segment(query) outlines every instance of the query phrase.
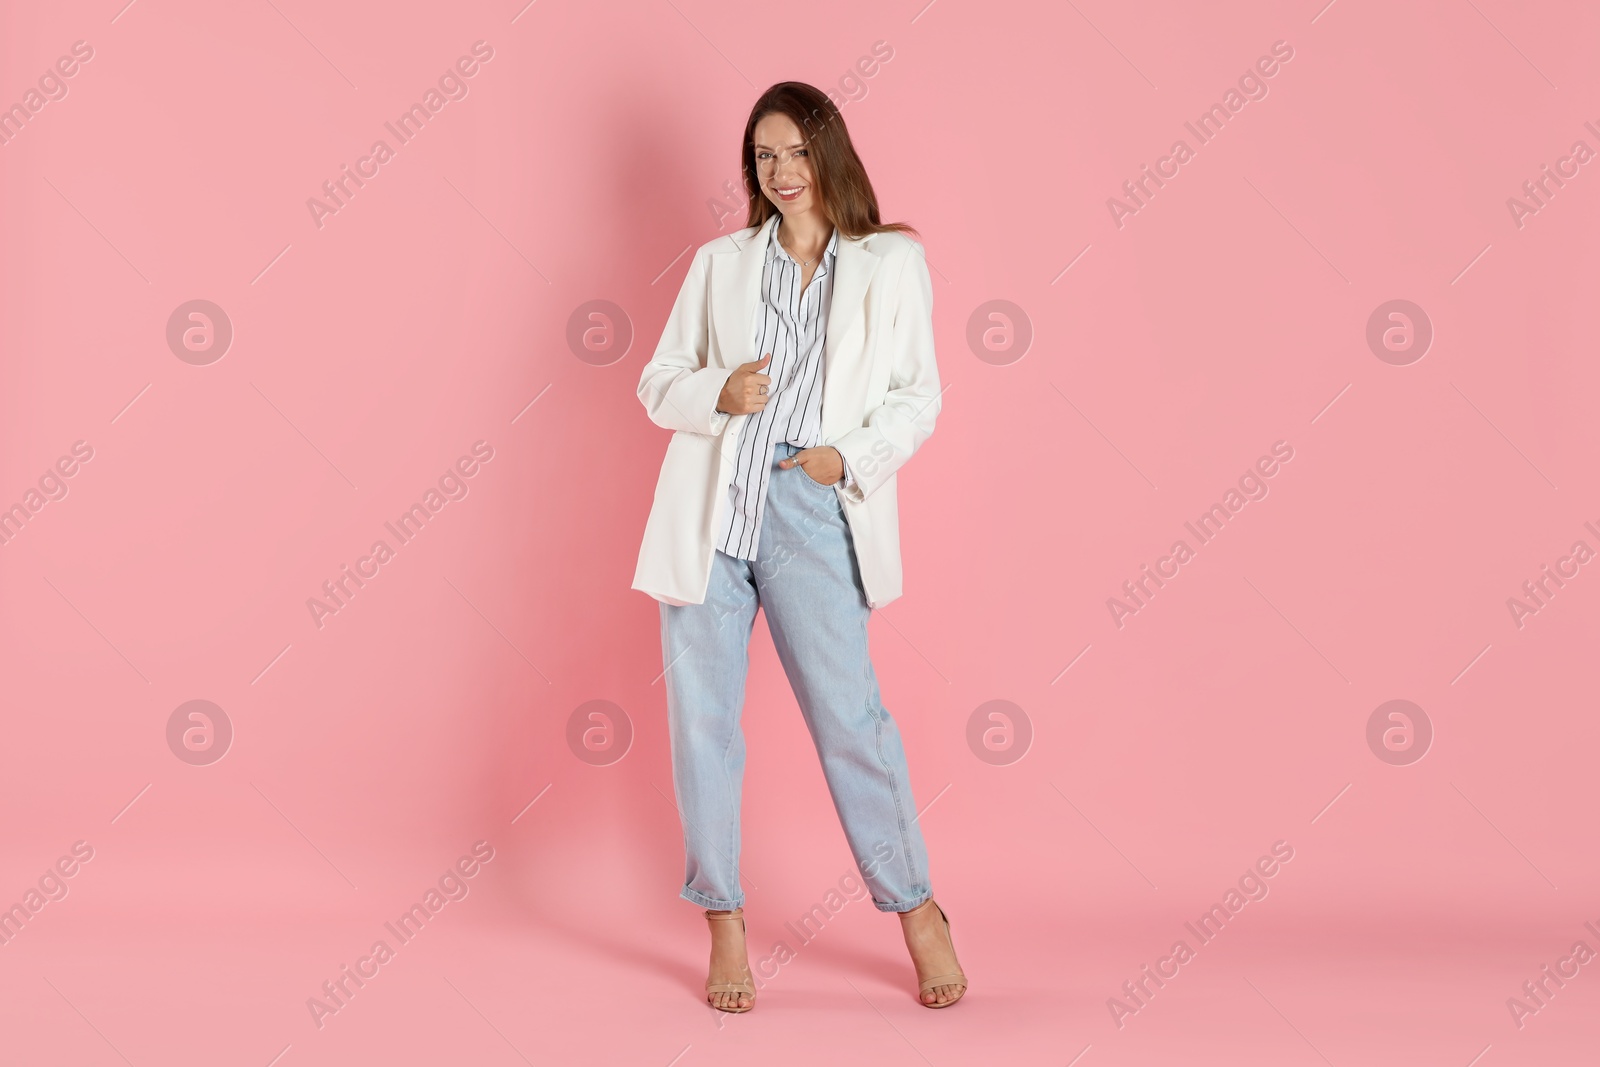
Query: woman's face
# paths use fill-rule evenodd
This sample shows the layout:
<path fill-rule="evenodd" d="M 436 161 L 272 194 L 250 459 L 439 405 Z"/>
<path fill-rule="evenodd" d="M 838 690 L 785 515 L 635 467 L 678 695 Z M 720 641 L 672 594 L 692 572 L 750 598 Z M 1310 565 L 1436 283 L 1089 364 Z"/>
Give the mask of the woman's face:
<path fill-rule="evenodd" d="M 786 216 L 811 210 L 819 204 L 814 185 L 814 173 L 801 130 L 792 119 L 780 113 L 771 113 L 758 120 L 753 133 L 754 155 L 757 178 L 764 195 Z"/>

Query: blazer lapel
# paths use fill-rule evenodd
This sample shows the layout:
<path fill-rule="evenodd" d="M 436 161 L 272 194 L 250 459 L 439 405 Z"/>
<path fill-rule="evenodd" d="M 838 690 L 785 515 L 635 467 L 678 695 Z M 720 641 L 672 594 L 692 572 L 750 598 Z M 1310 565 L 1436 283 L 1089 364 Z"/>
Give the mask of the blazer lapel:
<path fill-rule="evenodd" d="M 834 437 L 833 424 L 841 411 L 838 402 L 829 404 L 835 397 L 845 395 L 840 390 L 864 389 L 864 381 L 856 385 L 850 381 L 852 372 L 863 368 L 862 348 L 840 350 L 841 340 L 861 314 L 869 284 L 882 258 L 865 248 L 862 239 L 849 239 L 842 236 L 835 249 L 835 267 L 827 333 L 824 346 L 824 375 L 822 395 L 823 438 L 827 440 Z"/>
<path fill-rule="evenodd" d="M 760 358 L 753 352 L 753 315 L 760 296 L 760 284 L 767 244 L 767 233 L 772 225 L 769 220 L 749 235 L 737 249 L 711 255 L 711 287 L 712 325 L 722 366 L 731 367 Z"/>

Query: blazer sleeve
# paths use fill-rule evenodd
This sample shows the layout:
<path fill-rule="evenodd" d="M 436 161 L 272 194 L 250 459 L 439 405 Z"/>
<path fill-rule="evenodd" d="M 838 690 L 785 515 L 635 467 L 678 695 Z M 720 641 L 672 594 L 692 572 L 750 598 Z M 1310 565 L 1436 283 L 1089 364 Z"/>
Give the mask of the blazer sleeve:
<path fill-rule="evenodd" d="M 734 368 L 707 366 L 709 295 L 708 291 L 709 253 L 704 246 L 696 251 L 651 360 L 644 366 L 636 392 L 653 423 L 668 429 L 715 436 L 723 430 L 732 415 L 715 411 L 721 389 Z"/>
<path fill-rule="evenodd" d="M 882 404 L 867 415 L 867 424 L 831 442 L 840 452 L 853 475 L 853 483 L 842 490 L 852 501 L 863 501 L 885 483 L 931 435 L 941 406 L 932 321 L 932 285 L 922 246 L 914 241 L 897 283 L 891 333 L 891 370 L 888 390 Z"/>

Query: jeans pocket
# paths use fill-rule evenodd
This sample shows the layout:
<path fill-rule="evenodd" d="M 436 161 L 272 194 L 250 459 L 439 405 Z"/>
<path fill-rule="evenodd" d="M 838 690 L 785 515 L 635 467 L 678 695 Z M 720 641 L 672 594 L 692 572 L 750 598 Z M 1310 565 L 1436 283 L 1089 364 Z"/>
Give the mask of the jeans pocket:
<path fill-rule="evenodd" d="M 812 478 L 805 470 L 803 466 L 798 465 L 793 469 L 798 472 L 803 480 L 815 490 L 827 493 L 831 496 L 835 495 L 835 486 L 821 483 Z"/>

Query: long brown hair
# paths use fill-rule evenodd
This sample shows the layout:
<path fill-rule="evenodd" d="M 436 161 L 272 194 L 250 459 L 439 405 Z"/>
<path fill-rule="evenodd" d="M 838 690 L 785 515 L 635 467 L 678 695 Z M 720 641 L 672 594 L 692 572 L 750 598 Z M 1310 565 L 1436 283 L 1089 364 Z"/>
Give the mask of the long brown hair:
<path fill-rule="evenodd" d="M 747 226 L 759 226 L 779 212 L 760 188 L 755 162 L 754 131 L 760 119 L 775 112 L 788 116 L 802 132 L 824 213 L 845 238 L 890 231 L 921 235 L 907 223 L 881 223 L 875 194 L 838 109 L 826 93 L 806 83 L 789 81 L 775 84 L 763 93 L 752 107 L 743 137 L 741 167 L 749 204 Z"/>

